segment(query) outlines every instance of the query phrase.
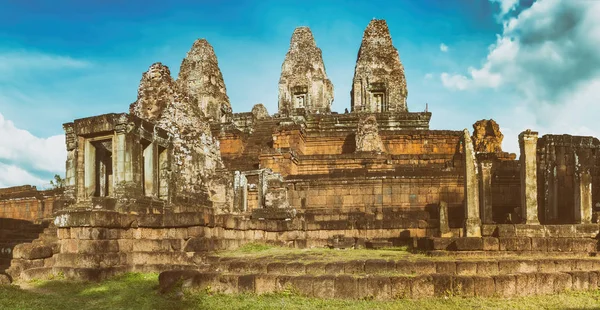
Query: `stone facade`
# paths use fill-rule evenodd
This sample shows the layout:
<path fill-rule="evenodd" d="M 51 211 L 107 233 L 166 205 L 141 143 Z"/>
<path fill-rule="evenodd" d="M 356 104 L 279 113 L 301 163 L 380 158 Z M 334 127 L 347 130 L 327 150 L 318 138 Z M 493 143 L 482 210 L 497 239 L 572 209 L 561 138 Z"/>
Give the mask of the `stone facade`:
<path fill-rule="evenodd" d="M 391 36 L 386 21 L 373 19 L 365 29 L 356 64 L 351 93 L 351 107 L 353 112 L 406 112 L 408 91 L 403 66 L 400 60 L 398 50 L 393 46 Z"/>
<path fill-rule="evenodd" d="M 311 113 L 330 113 L 333 100 L 333 85 L 327 77 L 321 51 L 317 46 L 311 31 L 308 27 L 299 27 L 295 29 L 291 39 L 290 46 L 282 65 L 281 76 L 279 82 L 279 114 L 284 115 L 293 115 L 306 112 Z"/>
<path fill-rule="evenodd" d="M 473 131 L 429 130 L 430 112 L 408 112 L 406 108 L 406 84 L 401 64 L 384 21 L 373 20 L 366 29 L 358 58 L 350 113 L 339 114 L 328 110 L 332 99 L 320 52 L 308 28 L 296 29 L 282 72 L 280 111 L 271 116 L 262 104 L 255 105 L 250 112 L 232 113 L 214 51 L 206 41 L 197 40 L 184 61 L 178 80 L 174 82 L 167 67 L 156 62 L 142 77 L 136 102 L 130 106 L 130 113 L 108 114 L 75 120 L 64 125 L 67 151 L 65 188 L 60 192 L 36 193 L 37 210 L 21 212 L 34 197 L 19 197 L 14 190 L 0 190 L 14 196 L 1 196 L 0 210 L 5 216 L 50 225 L 38 227 L 40 235 L 10 246 L 8 274 L 14 279 L 31 279 L 59 273 L 71 278 L 98 279 L 128 271 L 196 270 L 208 264 L 207 252 L 235 248 L 252 241 L 295 247 L 373 248 L 379 246 L 407 246 L 435 254 L 450 251 L 465 253 L 530 253 L 588 255 L 596 252 L 599 229 L 595 207 L 600 201 L 600 141 L 591 137 L 545 135 L 538 139 L 538 133 L 528 130 L 519 135 L 520 157 L 501 151 L 502 133 L 494 120 L 478 120 Z M 295 86 L 307 86 L 307 110 L 289 109 L 289 97 Z M 410 285 L 437 285 L 438 275 Z M 380 90 L 384 101 L 372 101 Z M 501 272 L 495 286 L 504 285 Z"/>

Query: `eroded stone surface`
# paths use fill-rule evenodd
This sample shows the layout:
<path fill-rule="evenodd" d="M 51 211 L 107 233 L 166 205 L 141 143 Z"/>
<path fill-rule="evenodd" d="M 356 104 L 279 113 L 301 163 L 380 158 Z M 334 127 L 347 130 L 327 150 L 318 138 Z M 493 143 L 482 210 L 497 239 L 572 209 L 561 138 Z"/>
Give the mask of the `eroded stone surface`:
<path fill-rule="evenodd" d="M 501 133 L 499 125 L 492 119 L 488 120 L 480 120 L 473 124 L 473 128 L 474 128 L 472 140 L 473 140 L 474 148 L 477 153 L 497 153 L 502 152 L 502 148 L 503 134 Z"/>
<path fill-rule="evenodd" d="M 138 90 L 138 94 L 137 101 L 130 105 L 130 113 L 149 121 L 157 121 L 168 104 L 174 101 L 177 95 L 175 83 L 172 78 L 169 68 L 158 61 L 152 65 L 142 76 Z"/>
<path fill-rule="evenodd" d="M 384 152 L 384 147 L 380 136 L 379 136 L 377 120 L 373 115 L 363 118 L 359 121 L 356 136 L 356 152 Z"/>
<path fill-rule="evenodd" d="M 219 67 L 216 55 L 213 48 L 206 39 L 199 39 L 194 42 L 192 47 L 182 62 L 177 80 L 177 84 L 182 91 L 188 95 L 191 103 L 197 106 L 206 117 L 215 121 L 226 121 L 230 116 L 232 111 L 223 77 Z"/>
<path fill-rule="evenodd" d="M 407 112 L 407 106 L 406 102 L 408 94 L 407 86 L 403 66 L 400 60 L 398 50 L 393 46 L 391 36 L 386 21 L 374 19 L 369 24 L 365 30 L 357 59 L 353 81 L 351 103 L 352 111 L 357 112 L 365 111 L 374 112 Z"/>
<path fill-rule="evenodd" d="M 295 109 L 304 109 L 309 112 L 329 113 L 331 109 L 331 104 L 334 98 L 333 89 L 333 85 L 327 77 L 323 61 L 321 49 L 317 47 L 316 43 L 311 31 L 308 27 L 299 27 L 295 29 L 291 39 L 289 50 L 282 65 L 282 69 L 279 84 L 279 113 L 285 115 L 295 114 Z"/>

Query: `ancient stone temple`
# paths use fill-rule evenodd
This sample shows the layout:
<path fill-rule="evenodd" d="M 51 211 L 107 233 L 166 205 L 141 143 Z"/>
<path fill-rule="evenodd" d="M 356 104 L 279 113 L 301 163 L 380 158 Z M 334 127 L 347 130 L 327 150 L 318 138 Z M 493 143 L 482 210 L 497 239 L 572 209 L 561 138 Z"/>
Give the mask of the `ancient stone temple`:
<path fill-rule="evenodd" d="M 353 81 L 351 95 L 351 107 L 353 112 L 406 112 L 408 91 L 403 66 L 400 60 L 398 50 L 393 46 L 391 36 L 386 21 L 373 19 L 364 31 L 363 39 L 358 54 Z"/>
<path fill-rule="evenodd" d="M 192 47 L 182 62 L 180 69 L 178 78 L 176 82 L 180 89 L 186 93 L 193 104 L 198 106 L 205 116 L 214 121 L 221 121 L 226 120 L 231 113 L 231 107 L 222 74 L 219 68 L 217 59 L 213 47 L 204 39 L 200 39 L 195 41 Z"/>
<path fill-rule="evenodd" d="M 330 113 L 333 99 L 333 86 L 331 82 L 327 77 L 321 51 L 317 46 L 311 31 L 308 27 L 299 27 L 295 29 L 291 39 L 289 51 L 286 55 L 282 68 L 279 84 L 279 114 L 288 116 L 306 112 L 311 113 Z"/>
<path fill-rule="evenodd" d="M 515 296 L 520 286 L 526 294 L 598 286 L 599 262 L 587 260 L 598 251 L 600 192 L 600 142 L 597 138 L 565 135 L 542 135 L 528 128 L 519 135 L 520 153 L 514 154 L 502 151 L 503 134 L 495 120 L 477 120 L 472 130 L 430 130 L 431 112 L 407 112 L 407 88 L 402 66 L 385 21 L 372 20 L 365 31 L 355 69 L 350 113 L 340 114 L 330 109 L 334 89 L 326 76 L 321 54 L 307 26 L 295 29 L 283 66 L 279 86 L 279 112 L 272 114 L 260 103 L 247 112 L 232 113 L 213 48 L 204 40 L 196 41 L 184 61 L 176 82 L 166 66 L 155 62 L 141 78 L 137 100 L 130 105 L 130 112 L 93 116 L 64 124 L 67 145 L 66 184 L 60 191 L 39 191 L 29 186 L 0 190 L 0 212 L 5 219 L 28 222 L 6 225 L 9 237 L 15 230 L 32 229 L 40 236 L 14 238 L 2 252 L 5 272 L 15 281 L 62 274 L 71 279 L 98 279 L 129 271 L 165 272 L 160 281 L 185 274 L 193 278 L 192 284 L 227 292 L 269 292 L 283 289 L 288 281 L 311 281 L 309 295 L 320 297 L 356 297 L 367 291 L 388 291 L 386 299 L 402 287 L 413 297 L 433 296 L 460 287 L 479 297 L 477 289 L 490 288 L 481 294 Z M 256 271 L 259 262 L 218 265 L 209 254 L 216 250 L 234 249 L 252 241 L 299 248 L 322 247 L 354 249 L 402 246 L 431 255 L 449 255 L 447 261 L 426 261 L 418 267 L 416 262 L 352 262 L 353 266 L 328 270 L 393 271 L 417 276 L 352 277 L 348 275 L 308 276 L 309 267 L 279 264 Z M 562 258 L 546 263 L 529 260 L 507 261 L 496 257 L 517 257 L 522 254 Z M 453 256 L 489 256 L 487 262 L 462 262 Z M 523 287 L 541 287 L 532 291 Z"/>

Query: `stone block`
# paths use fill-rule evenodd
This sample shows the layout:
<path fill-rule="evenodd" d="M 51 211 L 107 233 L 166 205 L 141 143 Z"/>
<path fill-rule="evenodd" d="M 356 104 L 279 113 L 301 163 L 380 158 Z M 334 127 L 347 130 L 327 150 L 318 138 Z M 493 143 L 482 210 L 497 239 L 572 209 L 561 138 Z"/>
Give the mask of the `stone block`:
<path fill-rule="evenodd" d="M 537 294 L 541 294 L 545 295 L 554 293 L 554 289 L 555 283 L 556 273 L 537 273 L 536 276 L 536 290 Z"/>
<path fill-rule="evenodd" d="M 589 271 L 593 270 L 593 263 L 591 260 L 587 259 L 578 259 L 576 260 L 575 261 L 575 265 L 576 265 L 574 270 L 577 271 Z"/>
<path fill-rule="evenodd" d="M 348 275 L 340 275 L 336 276 L 334 284 L 334 297 L 344 299 L 356 299 L 359 293 L 358 288 L 358 282 L 356 278 Z"/>
<path fill-rule="evenodd" d="M 436 263 L 431 261 L 413 261 L 415 262 L 407 261 L 396 261 L 396 272 L 402 274 L 410 275 L 419 274 L 419 275 L 426 274 L 432 274 L 436 272 Z"/>
<path fill-rule="evenodd" d="M 395 262 L 393 261 L 381 260 L 376 260 L 372 259 L 374 260 L 366 260 L 365 262 L 364 269 L 366 274 L 374 274 L 386 272 L 395 272 Z"/>
<path fill-rule="evenodd" d="M 477 274 L 477 262 L 461 261 L 456 261 L 456 274 L 459 275 L 473 275 Z"/>
<path fill-rule="evenodd" d="M 310 262 L 312 263 L 307 263 L 305 266 L 306 274 L 319 275 L 325 274 L 325 269 L 326 263 L 322 262 Z"/>
<path fill-rule="evenodd" d="M 569 273 L 567 273 L 571 275 L 572 281 L 572 289 L 575 290 L 585 290 L 589 289 L 589 272 L 585 271 L 573 271 Z"/>
<path fill-rule="evenodd" d="M 575 238 L 571 240 L 572 244 L 572 251 L 575 252 L 584 252 L 588 253 L 595 252 L 598 245 L 598 240 L 586 238 Z"/>
<path fill-rule="evenodd" d="M 434 250 L 448 250 L 453 249 L 456 238 L 431 238 L 431 249 Z"/>
<path fill-rule="evenodd" d="M 392 295 L 391 285 L 391 281 L 389 277 L 381 276 L 370 276 L 362 279 L 366 279 L 366 294 L 361 293 L 360 296 L 371 298 L 378 300 L 389 300 Z M 361 287 L 365 287 L 359 285 L 359 290 Z"/>
<path fill-rule="evenodd" d="M 599 273 L 596 271 L 590 271 L 589 274 L 589 289 L 596 289 L 598 288 L 599 280 Z"/>
<path fill-rule="evenodd" d="M 483 237 L 482 240 L 482 247 L 484 251 L 498 251 L 499 249 L 499 242 L 498 238 L 492 237 Z"/>
<path fill-rule="evenodd" d="M 534 251 L 543 252 L 547 252 L 548 250 L 547 239 L 545 238 L 531 238 L 531 250 Z"/>
<path fill-rule="evenodd" d="M 432 276 L 428 275 L 420 275 L 412 278 L 411 287 L 411 296 L 416 299 L 420 298 L 424 298 L 433 297 L 435 293 L 434 286 L 432 279 Z"/>
<path fill-rule="evenodd" d="M 362 274 L 364 271 L 365 261 L 359 260 L 354 260 L 352 261 L 348 261 L 344 263 L 344 273 L 347 274 Z"/>
<path fill-rule="evenodd" d="M 447 296 L 452 295 L 453 291 L 453 276 L 448 274 L 435 274 L 433 275 L 432 276 L 432 280 L 434 287 L 434 295 L 437 296 Z"/>
<path fill-rule="evenodd" d="M 518 260 L 517 263 L 518 263 L 517 272 L 520 273 L 533 273 L 538 272 L 538 265 L 537 261 L 533 260 Z"/>
<path fill-rule="evenodd" d="M 572 271 L 576 269 L 576 261 L 571 259 L 563 259 L 559 260 L 555 260 L 555 271 L 558 272 L 568 272 Z"/>
<path fill-rule="evenodd" d="M 545 229 L 543 225 L 534 225 L 518 224 L 516 225 L 515 226 L 515 232 L 516 236 L 521 237 L 530 237 L 528 238 L 536 237 L 540 238 L 545 236 Z"/>
<path fill-rule="evenodd" d="M 556 265 L 554 260 L 552 259 L 539 259 L 538 261 L 537 259 L 538 268 L 538 272 L 547 273 L 555 272 L 556 268 L 555 267 Z"/>
<path fill-rule="evenodd" d="M 493 297 L 496 293 L 496 289 L 495 282 L 494 278 L 486 276 L 477 276 L 473 277 L 472 276 L 474 289 L 474 293 L 476 297 Z"/>
<path fill-rule="evenodd" d="M 480 275 L 494 275 L 498 273 L 499 271 L 499 265 L 498 261 L 480 261 L 478 262 L 477 263 L 477 274 Z"/>
<path fill-rule="evenodd" d="M 240 275 L 238 278 L 238 288 L 237 286 L 238 293 L 255 293 L 255 275 Z"/>
<path fill-rule="evenodd" d="M 516 292 L 516 279 L 514 275 L 500 274 L 502 275 L 497 275 L 493 277 L 495 282 L 496 291 L 499 297 L 507 298 L 515 296 Z"/>
<path fill-rule="evenodd" d="M 291 262 L 286 264 L 285 269 L 286 274 L 305 274 L 306 272 L 305 266 L 304 263 L 298 262 Z"/>
<path fill-rule="evenodd" d="M 17 244 L 13 249 L 13 258 L 20 258 L 30 260 L 41 259 L 51 257 L 53 254 L 53 249 L 49 246 L 38 245 L 28 244 Z"/>
<path fill-rule="evenodd" d="M 285 263 L 277 262 L 272 262 L 267 264 L 267 273 L 270 274 L 285 274 L 286 270 L 286 265 Z"/>
<path fill-rule="evenodd" d="M 391 293 L 391 299 L 402 299 L 411 297 L 411 286 L 412 278 L 399 276 L 390 277 Z"/>
<path fill-rule="evenodd" d="M 511 238 L 499 238 L 499 246 L 501 251 L 530 251 L 531 249 L 531 239 L 527 237 L 515 237 Z"/>
<path fill-rule="evenodd" d="M 499 274 L 513 274 L 518 272 L 519 266 L 519 262 L 511 259 L 512 260 L 500 260 L 498 263 L 498 268 Z"/>
<path fill-rule="evenodd" d="M 475 290 L 473 277 L 467 276 L 458 276 L 453 278 L 453 293 L 459 296 L 468 297 L 473 297 L 475 294 Z"/>
<path fill-rule="evenodd" d="M 257 274 L 254 279 L 255 291 L 256 294 L 265 294 L 272 293 L 277 291 L 277 276 L 269 274 Z"/>
<path fill-rule="evenodd" d="M 313 286 L 314 278 L 315 277 L 303 275 L 305 276 L 301 276 L 291 277 L 291 282 L 295 292 L 303 296 L 307 296 L 309 297 L 314 296 L 313 290 Z"/>
<path fill-rule="evenodd" d="M 457 250 L 460 251 L 479 251 L 483 250 L 483 239 L 479 237 L 465 237 L 461 238 L 457 238 L 455 241 L 455 245 Z"/>
<path fill-rule="evenodd" d="M 335 298 L 335 285 L 336 277 L 329 275 L 322 276 L 314 277 L 312 282 L 313 288 L 313 296 L 319 298 Z"/>
<path fill-rule="evenodd" d="M 560 293 L 569 290 L 571 290 L 573 286 L 573 279 L 570 273 L 557 273 L 555 274 L 554 275 L 554 293 Z"/>
<path fill-rule="evenodd" d="M 536 275 L 532 273 L 522 273 L 520 274 L 516 274 L 515 277 L 516 292 L 516 296 L 530 296 L 536 294 Z"/>
<path fill-rule="evenodd" d="M 344 265 L 346 265 L 342 262 L 334 262 L 330 263 L 327 263 L 325 266 L 325 273 L 331 275 L 340 274 L 344 273 Z"/>
<path fill-rule="evenodd" d="M 452 261 L 439 261 L 437 262 L 436 263 L 436 273 L 439 274 L 444 274 L 455 275 L 456 273 L 456 262 Z"/>
<path fill-rule="evenodd" d="M 499 238 L 500 237 L 516 237 L 516 230 L 514 225 L 508 224 L 501 224 L 503 225 L 498 225 L 498 229 L 497 229 Z"/>
<path fill-rule="evenodd" d="M 548 247 L 548 251 L 551 252 L 571 252 L 572 250 L 572 239 L 570 238 L 549 238 L 547 239 Z"/>

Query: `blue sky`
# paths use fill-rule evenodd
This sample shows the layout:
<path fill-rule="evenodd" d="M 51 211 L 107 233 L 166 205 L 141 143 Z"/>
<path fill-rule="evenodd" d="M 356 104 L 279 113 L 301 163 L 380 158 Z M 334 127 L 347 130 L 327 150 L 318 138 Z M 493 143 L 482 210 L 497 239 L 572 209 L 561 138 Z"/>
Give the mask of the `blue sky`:
<path fill-rule="evenodd" d="M 281 67 L 294 27 L 309 25 L 322 52 L 327 72 L 335 87 L 334 111 L 342 111 L 350 106 L 349 94 L 356 57 L 364 28 L 372 18 L 386 19 L 395 45 L 405 67 L 409 91 L 408 106 L 410 111 L 423 111 L 427 102 L 433 114 L 432 129 L 469 129 L 477 119 L 496 118 L 505 134 L 505 149 L 517 152 L 516 135 L 527 127 L 545 132 L 564 132 L 589 135 L 600 133 L 591 115 L 578 116 L 574 111 L 600 112 L 593 100 L 600 70 L 600 60 L 594 55 L 600 46 L 600 25 L 592 16 L 598 9 L 597 1 L 512 0 L 328 1 L 114 1 L 0 1 L 0 140 L 9 142 L 0 147 L 0 176 L 0 186 L 16 185 L 26 182 L 41 185 L 55 173 L 64 174 L 64 147 L 61 124 L 76 118 L 112 112 L 124 112 L 135 99 L 141 74 L 154 62 L 165 63 L 176 78 L 182 60 L 196 38 L 206 38 L 215 48 L 234 112 L 249 111 L 254 104 L 263 102 L 271 114 L 277 109 L 277 85 Z"/>

